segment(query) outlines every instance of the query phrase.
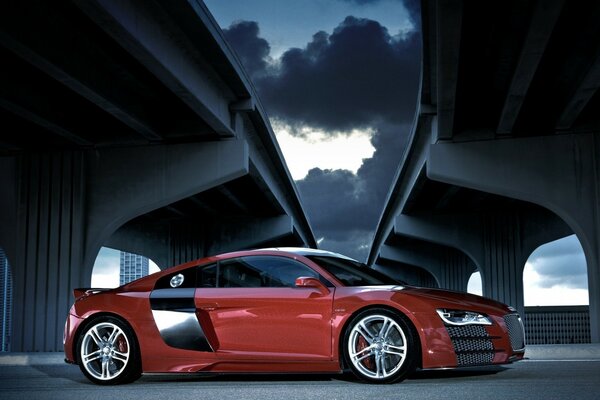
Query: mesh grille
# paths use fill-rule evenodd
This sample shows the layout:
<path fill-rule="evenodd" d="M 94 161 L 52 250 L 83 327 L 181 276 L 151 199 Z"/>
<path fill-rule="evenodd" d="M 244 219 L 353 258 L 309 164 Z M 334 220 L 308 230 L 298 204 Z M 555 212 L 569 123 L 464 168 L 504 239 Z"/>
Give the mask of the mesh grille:
<path fill-rule="evenodd" d="M 490 364 L 493 362 L 494 352 L 486 352 L 484 353 L 463 353 L 457 354 L 457 359 L 459 367 L 460 366 L 475 365 L 479 365 Z"/>
<path fill-rule="evenodd" d="M 525 347 L 525 343 L 524 330 L 522 322 L 518 314 L 510 314 L 503 317 L 507 327 L 511 344 L 513 351 L 522 351 Z"/>
<path fill-rule="evenodd" d="M 492 342 L 488 339 L 478 339 L 472 340 L 454 339 L 452 341 L 456 352 L 461 352 L 486 351 L 492 351 L 493 353 L 494 348 Z"/>
<path fill-rule="evenodd" d="M 451 338 L 488 338 L 488 333 L 482 325 L 467 325 L 463 326 L 445 326 Z"/>
<path fill-rule="evenodd" d="M 451 326 L 445 325 L 450 337 L 457 357 L 458 366 L 481 365 L 492 364 L 495 352 L 493 344 L 484 326 L 479 325 Z"/>

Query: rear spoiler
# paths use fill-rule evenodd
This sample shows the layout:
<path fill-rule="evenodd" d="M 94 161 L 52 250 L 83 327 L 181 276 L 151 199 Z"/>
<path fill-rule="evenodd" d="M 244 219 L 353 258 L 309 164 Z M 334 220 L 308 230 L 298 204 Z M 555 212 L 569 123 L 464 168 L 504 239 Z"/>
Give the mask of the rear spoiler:
<path fill-rule="evenodd" d="M 73 291 L 74 296 L 76 300 L 82 297 L 87 296 L 105 291 L 112 290 L 109 288 L 75 288 Z"/>

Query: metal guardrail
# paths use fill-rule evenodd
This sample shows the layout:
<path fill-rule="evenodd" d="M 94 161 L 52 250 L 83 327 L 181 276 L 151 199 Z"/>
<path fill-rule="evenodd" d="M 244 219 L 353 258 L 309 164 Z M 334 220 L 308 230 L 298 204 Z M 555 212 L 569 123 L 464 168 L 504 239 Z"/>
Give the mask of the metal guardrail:
<path fill-rule="evenodd" d="M 589 306 L 541 306 L 539 307 L 525 307 L 524 323 L 527 343 L 528 345 L 545 344 L 561 344 L 584 343 L 590 343 L 590 329 Z"/>

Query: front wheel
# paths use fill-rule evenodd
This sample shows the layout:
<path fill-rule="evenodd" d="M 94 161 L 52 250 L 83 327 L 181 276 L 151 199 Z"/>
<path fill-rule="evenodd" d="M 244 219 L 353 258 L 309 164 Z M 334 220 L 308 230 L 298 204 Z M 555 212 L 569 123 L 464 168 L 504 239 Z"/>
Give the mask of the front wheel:
<path fill-rule="evenodd" d="M 345 332 L 343 346 L 346 363 L 357 377 L 372 383 L 390 383 L 399 381 L 415 370 L 420 348 L 418 341 L 409 324 L 402 316 L 386 309 L 368 309 L 355 316 L 349 324 Z"/>
<path fill-rule="evenodd" d="M 131 328 L 119 319 L 112 317 L 100 317 L 90 322 L 85 328 L 79 337 L 78 342 L 79 366 L 86 377 L 94 383 L 106 385 L 131 382 L 139 377 L 141 373 L 137 343 Z"/>

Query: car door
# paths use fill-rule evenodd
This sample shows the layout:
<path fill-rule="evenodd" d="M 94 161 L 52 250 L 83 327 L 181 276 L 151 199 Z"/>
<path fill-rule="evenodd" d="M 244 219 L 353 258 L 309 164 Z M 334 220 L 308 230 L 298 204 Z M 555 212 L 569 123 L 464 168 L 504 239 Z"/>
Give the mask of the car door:
<path fill-rule="evenodd" d="M 217 287 L 213 287 L 213 271 L 199 271 L 198 286 L 195 299 L 198 315 L 203 326 L 210 325 L 207 330 L 215 352 L 232 357 L 272 360 L 280 359 L 299 360 L 330 360 L 332 355 L 331 322 L 334 291 L 333 284 L 326 292 L 313 288 L 295 286 L 296 277 L 306 276 L 323 279 L 316 271 L 294 259 L 277 256 L 247 256 L 219 262 L 217 270 Z"/>

